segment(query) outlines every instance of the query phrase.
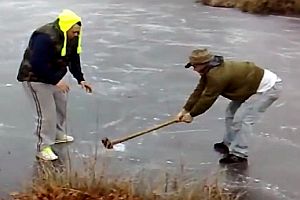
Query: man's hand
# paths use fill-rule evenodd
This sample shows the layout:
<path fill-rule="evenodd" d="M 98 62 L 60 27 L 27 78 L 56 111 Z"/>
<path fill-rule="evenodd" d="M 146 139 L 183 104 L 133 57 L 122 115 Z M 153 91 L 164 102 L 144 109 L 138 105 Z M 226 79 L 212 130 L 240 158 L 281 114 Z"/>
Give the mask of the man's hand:
<path fill-rule="evenodd" d="M 62 80 L 60 80 L 56 85 L 59 89 L 61 91 L 65 93 L 69 91 L 70 90 L 69 85 Z"/>
<path fill-rule="evenodd" d="M 84 81 L 81 81 L 80 84 L 82 88 L 86 90 L 86 92 L 91 93 L 92 93 L 92 89 L 91 85 Z"/>
<path fill-rule="evenodd" d="M 191 123 L 193 121 L 193 117 L 189 114 L 191 113 L 187 113 L 185 114 L 184 114 L 180 121 L 188 123 Z"/>
<path fill-rule="evenodd" d="M 182 117 L 187 113 L 189 113 L 184 109 L 183 109 L 177 114 L 176 119 L 179 121 L 181 121 Z"/>

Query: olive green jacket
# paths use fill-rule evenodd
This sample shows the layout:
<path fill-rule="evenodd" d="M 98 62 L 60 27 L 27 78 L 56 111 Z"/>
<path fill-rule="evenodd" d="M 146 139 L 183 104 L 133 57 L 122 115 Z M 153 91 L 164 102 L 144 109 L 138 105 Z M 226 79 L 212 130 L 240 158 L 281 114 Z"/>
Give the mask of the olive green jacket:
<path fill-rule="evenodd" d="M 246 62 L 226 61 L 220 65 L 209 70 L 206 74 L 202 76 L 196 88 L 189 98 L 184 106 L 184 109 L 189 112 L 192 117 L 198 116 L 208 110 L 220 95 L 231 100 L 238 101 L 244 101 L 248 99 L 251 95 L 255 94 L 263 77 L 264 71 L 262 68 L 258 67 L 252 62 Z"/>

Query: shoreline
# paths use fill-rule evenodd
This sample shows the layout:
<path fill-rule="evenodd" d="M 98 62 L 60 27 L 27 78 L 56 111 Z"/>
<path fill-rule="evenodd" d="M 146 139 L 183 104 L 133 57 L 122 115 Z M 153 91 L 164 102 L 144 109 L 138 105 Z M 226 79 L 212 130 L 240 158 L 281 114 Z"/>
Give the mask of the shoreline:
<path fill-rule="evenodd" d="M 284 1 L 272 0 L 264 0 L 266 1 L 258 0 L 196 0 L 195 3 L 200 3 L 206 6 L 237 9 L 241 11 L 242 12 L 259 15 L 269 15 L 282 16 L 300 18 L 300 0 L 288 0 Z"/>

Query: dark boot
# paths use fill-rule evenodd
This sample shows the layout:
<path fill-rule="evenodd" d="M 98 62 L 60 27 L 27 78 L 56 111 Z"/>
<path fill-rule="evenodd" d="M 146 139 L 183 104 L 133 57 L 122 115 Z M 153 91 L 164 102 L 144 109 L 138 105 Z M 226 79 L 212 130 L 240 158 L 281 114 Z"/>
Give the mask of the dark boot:
<path fill-rule="evenodd" d="M 247 163 L 247 158 L 243 158 L 232 154 L 228 154 L 226 155 L 221 159 L 219 161 L 220 164 L 242 164 Z"/>
<path fill-rule="evenodd" d="M 225 142 L 221 142 L 219 143 L 215 143 L 214 146 L 215 151 L 216 151 L 222 154 L 229 154 L 229 148 L 227 147 L 228 146 L 223 143 Z"/>

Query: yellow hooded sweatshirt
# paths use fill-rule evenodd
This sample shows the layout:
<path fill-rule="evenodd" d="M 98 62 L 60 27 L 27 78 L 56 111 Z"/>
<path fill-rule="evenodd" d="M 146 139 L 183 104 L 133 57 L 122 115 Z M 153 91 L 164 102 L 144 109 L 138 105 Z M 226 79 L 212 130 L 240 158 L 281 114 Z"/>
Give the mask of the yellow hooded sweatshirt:
<path fill-rule="evenodd" d="M 64 42 L 63 47 L 61 51 L 61 56 L 65 56 L 66 55 L 67 37 L 67 31 L 74 25 L 79 22 L 81 22 L 81 18 L 76 14 L 72 11 L 67 9 L 64 9 L 58 16 L 59 22 L 58 24 L 60 28 L 64 35 Z M 81 52 L 81 30 L 80 33 L 78 37 L 78 42 L 77 53 L 80 54 Z"/>

